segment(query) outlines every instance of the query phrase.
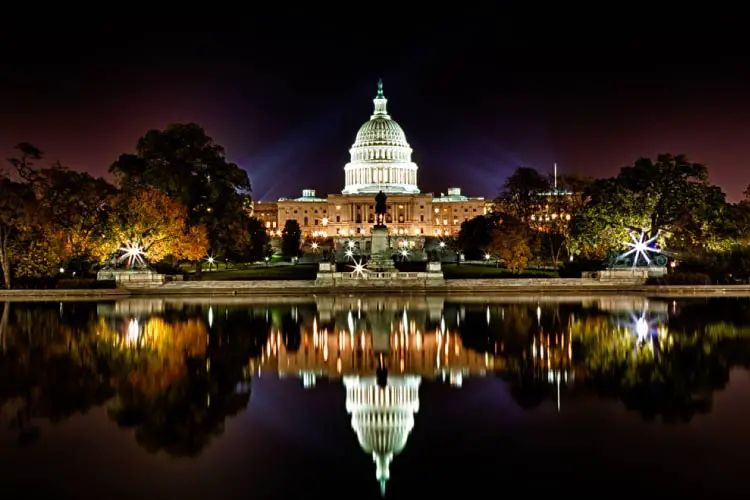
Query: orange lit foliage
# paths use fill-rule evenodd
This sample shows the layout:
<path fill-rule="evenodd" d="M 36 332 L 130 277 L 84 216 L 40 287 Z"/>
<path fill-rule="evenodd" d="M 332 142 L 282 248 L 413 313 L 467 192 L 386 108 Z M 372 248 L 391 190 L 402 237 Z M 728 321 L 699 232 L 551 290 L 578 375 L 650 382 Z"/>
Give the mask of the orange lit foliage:
<path fill-rule="evenodd" d="M 168 256 L 181 260 L 198 260 L 207 254 L 208 240 L 205 225 L 187 226 L 187 210 L 184 205 L 158 190 L 150 188 L 145 188 L 134 192 L 117 194 L 112 201 L 114 212 L 110 229 L 111 233 L 108 246 L 103 256 L 109 255 L 126 242 L 140 243 L 148 261 L 157 262 Z"/>
<path fill-rule="evenodd" d="M 126 382 L 135 389 L 144 394 L 153 395 L 167 388 L 186 375 L 186 361 L 188 357 L 204 357 L 206 353 L 208 331 L 202 321 L 194 319 L 169 324 L 160 318 L 150 318 L 143 326 L 137 339 L 128 337 L 128 325 L 124 324 L 124 333 L 113 332 L 104 322 L 100 323 L 100 330 L 118 347 L 125 361 L 116 377 L 122 382 Z"/>

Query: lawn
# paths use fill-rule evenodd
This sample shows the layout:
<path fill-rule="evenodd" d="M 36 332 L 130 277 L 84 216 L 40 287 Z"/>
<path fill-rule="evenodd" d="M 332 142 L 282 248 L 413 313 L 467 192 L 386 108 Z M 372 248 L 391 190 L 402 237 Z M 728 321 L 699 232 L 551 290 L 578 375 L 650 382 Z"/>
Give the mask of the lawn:
<path fill-rule="evenodd" d="M 204 270 L 199 279 L 194 274 L 188 278 L 193 280 L 198 279 L 205 281 L 227 281 L 250 280 L 315 280 L 318 268 L 317 264 L 297 264 L 299 265 L 261 267 L 246 269 L 240 269 L 213 271 L 208 271 Z"/>

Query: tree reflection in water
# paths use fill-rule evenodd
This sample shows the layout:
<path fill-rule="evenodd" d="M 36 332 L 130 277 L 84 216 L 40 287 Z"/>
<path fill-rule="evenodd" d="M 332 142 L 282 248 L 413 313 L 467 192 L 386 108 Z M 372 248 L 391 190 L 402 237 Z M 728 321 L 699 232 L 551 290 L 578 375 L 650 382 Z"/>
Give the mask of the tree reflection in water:
<path fill-rule="evenodd" d="M 360 317 L 350 309 L 342 312 L 340 321 L 310 299 L 306 304 L 238 305 L 198 305 L 124 302 L 114 304 L 72 303 L 0 303 L 0 423 L 15 430 L 20 442 L 32 442 L 38 435 L 40 418 L 55 422 L 106 404 L 109 416 L 123 428 L 134 428 L 138 444 L 151 452 L 163 451 L 174 456 L 192 456 L 201 452 L 224 429 L 225 420 L 248 407 L 252 372 L 280 348 L 303 361 L 316 359 L 315 350 L 321 345 L 320 362 L 330 364 L 333 377 L 342 370 L 342 357 L 333 349 L 377 348 L 378 339 L 366 340 L 367 331 L 354 333 L 347 319 Z M 642 300 L 636 305 L 613 305 L 613 299 L 593 299 L 585 303 L 481 303 L 441 302 L 435 311 L 409 312 L 388 312 L 381 326 L 376 313 L 384 304 L 372 305 L 372 315 L 354 323 L 365 328 L 403 329 L 395 343 L 397 350 L 419 349 L 430 344 L 429 335 L 460 335 L 462 348 L 484 354 L 482 367 L 509 382 L 512 396 L 521 408 L 532 409 L 545 401 L 597 395 L 618 400 L 647 419 L 660 418 L 668 422 L 689 421 L 695 414 L 711 411 L 713 392 L 726 386 L 732 367 L 750 367 L 750 307 L 746 302 L 706 301 L 672 303 Z M 444 360 L 441 353 L 425 369 L 446 370 L 447 346 Z M 373 369 L 372 360 L 358 353 L 362 369 Z M 632 319 L 645 311 L 645 322 L 634 325 Z M 401 359 L 401 370 L 409 370 L 410 362 L 408 356 Z"/>
<path fill-rule="evenodd" d="M 518 318 L 531 318 L 538 305 L 530 304 L 504 306 L 504 314 L 495 322 L 484 321 L 486 306 L 465 307 L 456 326 L 465 342 L 505 359 L 509 369 L 498 374 L 511 383 L 511 393 L 521 408 L 532 408 L 553 397 L 561 382 L 576 380 L 575 388 L 568 394 L 573 396 L 592 391 L 602 397 L 620 399 L 628 410 L 636 411 L 649 421 L 659 417 L 665 422 L 688 421 L 696 414 L 711 412 L 714 391 L 725 388 L 732 367 L 747 366 L 750 361 L 750 312 L 746 303 L 711 302 L 711 310 L 706 303 L 683 303 L 680 309 L 673 303 L 671 314 L 667 314 L 667 304 L 645 302 L 646 310 L 630 308 L 616 312 L 607 307 L 582 308 L 557 305 L 542 309 L 541 320 L 508 329 L 508 315 Z M 517 344 L 520 337 L 525 345 Z"/>
<path fill-rule="evenodd" d="M 264 319 L 243 317 L 241 321 L 232 321 L 229 312 L 210 330 L 198 311 L 186 311 L 180 315 L 149 316 L 145 318 L 98 316 L 95 304 L 35 305 L 6 304 L 5 311 L 11 311 L 3 326 L 4 347 L 0 361 L 0 399 L 3 422 L 19 431 L 19 440 L 24 441 L 38 433 L 32 421 L 42 418 L 57 421 L 76 413 L 85 413 L 89 408 L 107 403 L 109 416 L 122 427 L 134 428 L 137 441 L 145 449 L 180 456 L 196 455 L 223 430 L 225 419 L 244 409 L 249 401 L 249 381 L 248 360 L 258 356 L 266 341 L 268 326 Z M 87 309 L 85 315 L 60 311 L 71 307 Z"/>

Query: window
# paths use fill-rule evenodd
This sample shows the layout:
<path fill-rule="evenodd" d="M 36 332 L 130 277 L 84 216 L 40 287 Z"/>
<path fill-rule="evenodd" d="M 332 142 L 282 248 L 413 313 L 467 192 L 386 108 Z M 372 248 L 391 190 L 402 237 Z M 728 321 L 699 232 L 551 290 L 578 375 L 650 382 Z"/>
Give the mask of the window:
<path fill-rule="evenodd" d="M 336 218 L 336 222 L 340 222 L 340 215 L 337 215 Z"/>

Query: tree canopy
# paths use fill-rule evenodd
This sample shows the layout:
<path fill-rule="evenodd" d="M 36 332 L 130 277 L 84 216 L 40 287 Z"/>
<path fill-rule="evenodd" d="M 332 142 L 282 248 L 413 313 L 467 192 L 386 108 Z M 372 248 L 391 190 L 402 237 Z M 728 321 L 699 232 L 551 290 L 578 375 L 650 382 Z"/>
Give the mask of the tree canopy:
<path fill-rule="evenodd" d="M 143 187 L 154 188 L 181 202 L 187 209 L 188 224 L 205 226 L 208 234 L 210 247 L 216 252 L 231 246 L 232 234 L 227 233 L 226 227 L 250 207 L 251 186 L 247 172 L 227 160 L 223 146 L 218 145 L 197 123 L 171 125 L 162 130 L 150 130 L 137 142 L 135 154 L 123 154 L 109 169 L 117 177 L 121 186 L 130 188 Z"/>

